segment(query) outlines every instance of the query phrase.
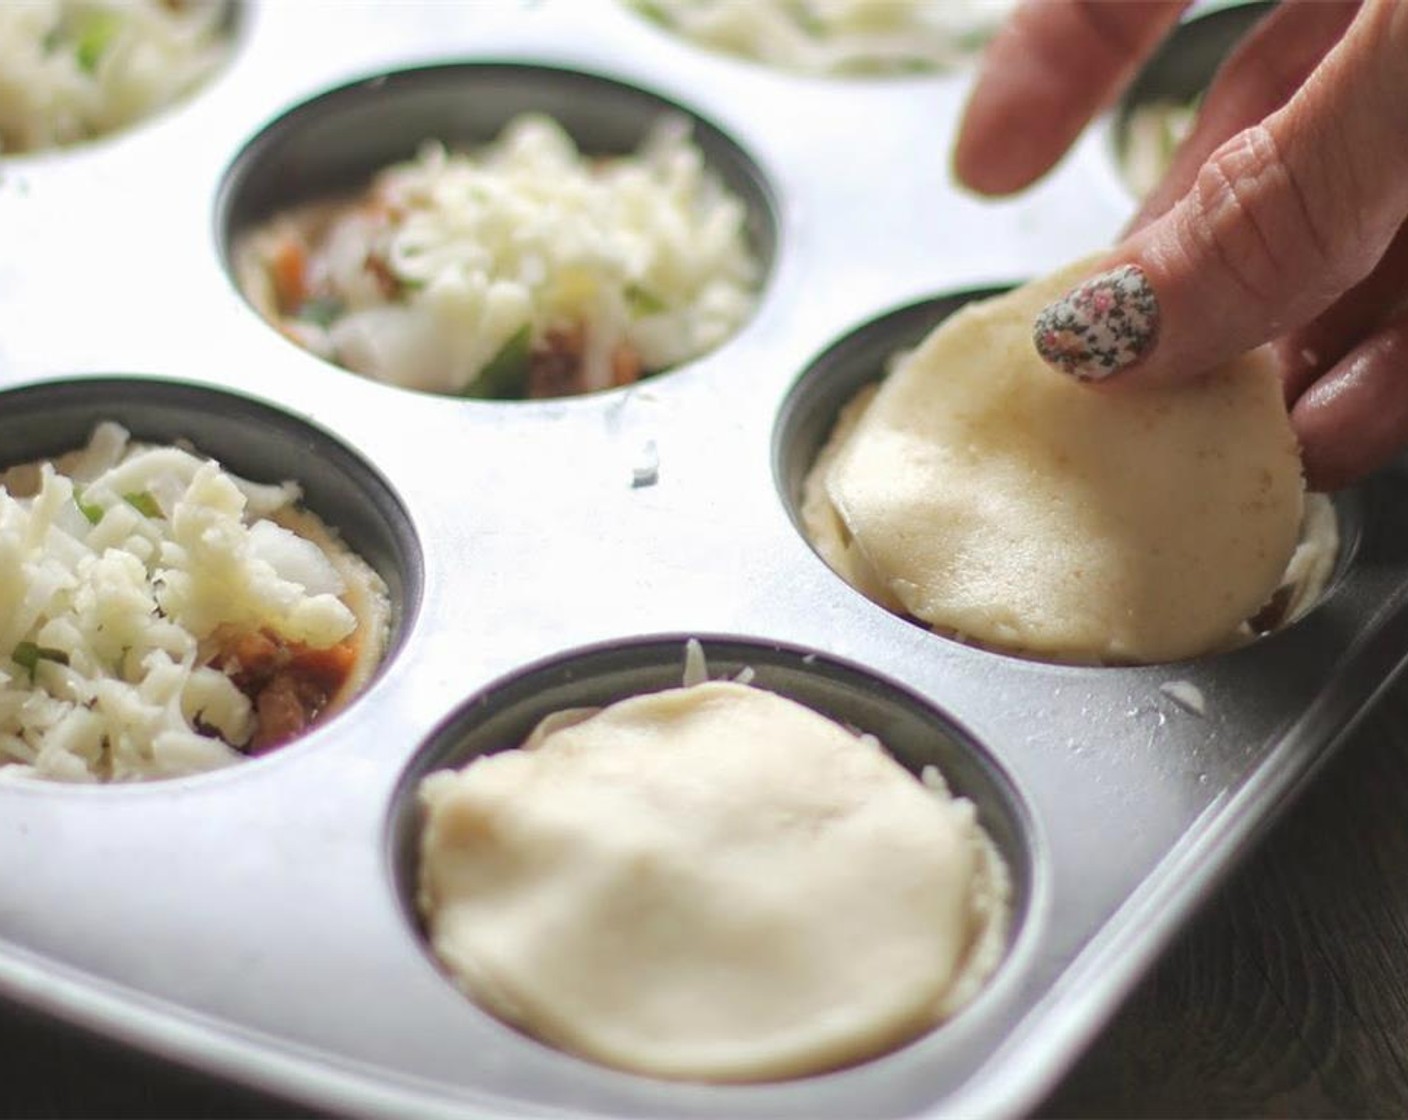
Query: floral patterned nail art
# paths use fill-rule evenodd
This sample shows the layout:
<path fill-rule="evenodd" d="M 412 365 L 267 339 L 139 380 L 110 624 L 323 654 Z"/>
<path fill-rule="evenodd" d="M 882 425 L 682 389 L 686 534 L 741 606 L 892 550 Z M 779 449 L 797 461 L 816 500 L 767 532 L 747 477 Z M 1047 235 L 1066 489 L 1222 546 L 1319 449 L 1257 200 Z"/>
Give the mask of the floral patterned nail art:
<path fill-rule="evenodd" d="M 1040 356 L 1059 371 L 1082 381 L 1101 381 L 1138 361 L 1152 348 L 1159 326 L 1159 303 L 1144 271 L 1131 263 L 1088 279 L 1063 297 L 1047 306 L 1035 319 L 1034 342 Z"/>

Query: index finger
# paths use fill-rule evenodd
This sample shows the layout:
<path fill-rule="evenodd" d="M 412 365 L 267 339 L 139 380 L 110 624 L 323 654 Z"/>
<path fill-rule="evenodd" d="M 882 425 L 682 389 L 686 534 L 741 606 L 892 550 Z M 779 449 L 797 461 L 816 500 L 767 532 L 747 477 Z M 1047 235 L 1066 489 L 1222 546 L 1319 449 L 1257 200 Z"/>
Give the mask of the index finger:
<path fill-rule="evenodd" d="M 961 183 L 984 194 L 1007 194 L 1021 189 L 1052 168 L 1086 124 L 1118 92 L 1176 22 L 1191 0 L 1025 0 L 988 48 L 962 120 L 953 158 L 954 172 Z"/>

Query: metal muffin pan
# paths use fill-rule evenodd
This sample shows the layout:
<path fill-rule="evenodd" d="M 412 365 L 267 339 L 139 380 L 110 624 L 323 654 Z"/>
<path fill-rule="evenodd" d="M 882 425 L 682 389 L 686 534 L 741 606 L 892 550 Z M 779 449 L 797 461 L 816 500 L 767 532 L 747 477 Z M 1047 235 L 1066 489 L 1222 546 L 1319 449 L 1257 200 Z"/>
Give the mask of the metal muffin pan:
<path fill-rule="evenodd" d="M 1111 159 L 1121 160 L 1127 145 L 1132 115 L 1140 109 L 1161 104 L 1195 104 L 1210 86 L 1219 68 L 1241 39 L 1275 7 L 1275 0 L 1224 0 L 1219 3 L 1205 6 L 1178 26 L 1146 62 L 1129 86 L 1108 118 L 1108 130 Z"/>
<path fill-rule="evenodd" d="M 1131 109 L 1157 101 L 1193 102 L 1205 92 L 1220 66 L 1244 35 L 1274 8 L 1274 0 L 1243 0 L 1217 5 L 1182 23 L 1149 59 L 1129 86 L 1113 114 L 1116 137 L 1126 125 Z"/>
<path fill-rule="evenodd" d="M 533 1115 L 746 1117 L 1003 1116 L 1025 1112 L 1048 1090 L 1183 921 L 1402 667 L 1408 634 L 1408 480 L 1395 468 L 1339 499 L 1345 554 L 1326 597 L 1294 626 L 1234 652 L 1173 665 L 1098 669 L 1045 664 L 957 645 L 885 612 L 842 583 L 813 553 L 792 522 L 801 477 L 841 401 L 970 294 L 1044 271 L 1111 241 L 1132 208 L 1099 130 L 1091 130 L 1054 176 L 1016 201 L 984 203 L 953 188 L 945 162 L 970 77 L 960 74 L 863 81 L 804 79 L 696 50 L 608 0 L 455 4 L 243 5 L 234 59 L 192 100 L 133 131 L 71 151 L 0 161 L 0 458 L 11 462 L 79 442 L 92 419 L 117 417 L 146 439 L 187 437 L 243 474 L 303 480 L 309 502 L 388 578 L 396 608 L 395 641 L 382 672 L 356 703 L 294 745 L 218 774 L 116 789 L 0 783 L 0 994 L 137 1047 L 345 1116 Z M 492 1019 L 460 995 L 428 956 L 412 908 L 414 781 L 430 768 L 509 744 L 542 711 L 675 683 L 688 636 L 699 636 L 716 674 L 752 665 L 762 682 L 881 735 L 909 766 L 936 759 L 957 791 L 972 797 L 1015 872 L 1015 912 L 1010 952 L 984 992 L 951 1021 L 892 1054 L 825 1076 L 751 1087 L 671 1083 L 615 1072 L 555 1051 Z M 557 401 L 496 403 L 439 398 L 372 383 L 313 359 L 267 327 L 236 293 L 226 268 L 230 233 L 263 207 L 358 175 L 372 160 L 413 151 L 420 124 L 479 139 L 497 114 L 534 104 L 562 112 L 585 145 L 625 146 L 664 103 L 698 116 L 706 149 L 752 206 L 754 237 L 771 264 L 758 312 L 735 339 L 700 360 L 629 389 Z"/>

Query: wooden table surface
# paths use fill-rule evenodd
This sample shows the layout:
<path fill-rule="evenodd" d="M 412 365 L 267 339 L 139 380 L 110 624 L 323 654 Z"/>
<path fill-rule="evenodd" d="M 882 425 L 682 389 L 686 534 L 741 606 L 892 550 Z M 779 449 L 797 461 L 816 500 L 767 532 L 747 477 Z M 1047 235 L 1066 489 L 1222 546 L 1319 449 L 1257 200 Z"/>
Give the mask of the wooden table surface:
<path fill-rule="evenodd" d="M 1283 816 L 1174 944 L 1040 1111 L 1042 1117 L 1408 1117 L 1408 734 L 1408 682 L 1399 682 L 1381 698 L 1304 795 Z M 11 1011 L 0 1013 L 0 1114 L 15 1117 L 291 1117 L 311 1113 L 222 1085 Z"/>
<path fill-rule="evenodd" d="M 1408 1117 L 1408 762 L 1408 683 L 1400 681 L 1378 701 L 1300 799 L 1292 805 L 1173 945 L 1043 1109 L 1043 1116 Z"/>

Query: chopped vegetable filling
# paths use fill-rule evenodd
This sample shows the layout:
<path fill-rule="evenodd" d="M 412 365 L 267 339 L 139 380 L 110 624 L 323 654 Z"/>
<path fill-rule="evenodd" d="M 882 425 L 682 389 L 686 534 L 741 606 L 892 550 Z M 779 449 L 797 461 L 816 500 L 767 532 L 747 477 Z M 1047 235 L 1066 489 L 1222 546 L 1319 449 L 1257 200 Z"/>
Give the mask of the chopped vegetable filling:
<path fill-rule="evenodd" d="M 381 579 L 299 503 L 295 484 L 261 485 L 236 476 L 183 447 L 134 444 L 115 423 L 101 423 L 86 446 L 56 459 L 24 463 L 0 472 L 0 650 L 9 650 L 8 664 L 0 664 L 0 773 L 84 782 L 145 780 L 210 770 L 286 743 L 347 700 L 369 676 L 383 651 L 390 607 Z"/>
<path fill-rule="evenodd" d="M 243 633 L 230 640 L 212 662 L 254 703 L 257 717 L 256 731 L 244 749 L 254 756 L 281 745 L 303 733 L 326 708 L 330 700 L 342 690 L 357 661 L 357 644 L 352 638 L 323 649 L 285 640 L 277 633 L 266 629 L 251 633 Z"/>
<path fill-rule="evenodd" d="M 232 0 L 0 0 L 0 153 L 30 152 L 78 143 L 126 127 L 192 92 L 226 57 L 230 44 L 226 16 Z"/>
<path fill-rule="evenodd" d="M 621 386 L 702 355 L 730 337 L 753 311 L 761 266 L 749 242 L 746 207 L 707 168 L 682 119 L 664 118 L 632 156 L 584 157 L 556 121 L 532 113 L 513 119 L 496 141 L 476 151 L 453 151 L 428 142 L 414 160 L 383 170 L 360 198 L 310 205 L 274 218 L 248 235 L 237 249 L 236 269 L 242 289 L 261 314 L 295 342 L 352 371 L 407 388 L 476 398 L 558 397 Z"/>

